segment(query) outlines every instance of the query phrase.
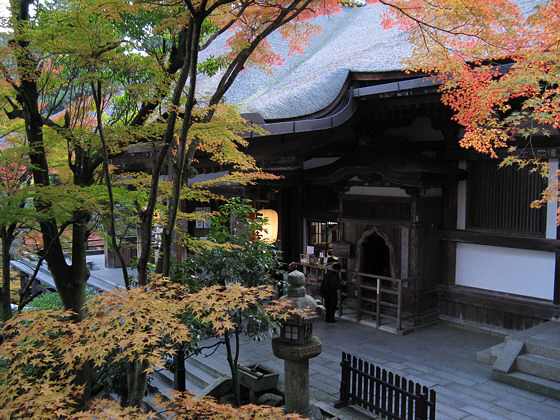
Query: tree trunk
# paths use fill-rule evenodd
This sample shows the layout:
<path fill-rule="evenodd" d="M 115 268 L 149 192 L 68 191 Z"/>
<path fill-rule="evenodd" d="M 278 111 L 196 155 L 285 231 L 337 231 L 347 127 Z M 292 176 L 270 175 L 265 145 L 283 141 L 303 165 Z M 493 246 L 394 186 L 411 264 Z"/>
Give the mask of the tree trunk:
<path fill-rule="evenodd" d="M 65 306 L 78 314 L 80 320 L 83 316 L 83 306 L 85 302 L 86 294 L 86 285 L 90 274 L 86 262 L 87 240 L 89 235 L 89 231 L 87 225 L 91 217 L 90 213 L 84 210 L 74 211 L 74 221 L 72 235 L 72 264 L 71 266 L 72 278 L 66 280 L 65 288 L 66 302 Z M 73 293 L 67 293 L 70 288 Z"/>
<path fill-rule="evenodd" d="M 22 77 L 18 92 L 18 100 L 22 108 L 27 138 L 29 146 L 29 157 L 31 164 L 34 184 L 41 187 L 46 187 L 50 185 L 48 164 L 43 135 L 43 121 L 39 108 L 39 93 L 35 76 L 39 74 L 39 64 L 34 57 L 27 38 L 21 38 L 16 42 L 19 49 L 17 56 L 17 67 L 20 75 L 28 75 L 28 77 Z M 54 219 L 40 221 L 40 228 L 43 238 L 43 252 L 56 285 L 57 290 L 61 296 L 65 308 L 74 310 L 80 319 L 81 306 L 73 296 L 77 296 L 79 301 L 82 294 L 79 290 L 74 290 L 73 278 L 74 274 L 66 262 L 58 232 L 57 223 Z M 21 0 L 18 5 L 17 14 L 17 24 L 25 27 L 30 18 L 29 13 L 30 0 Z M 37 198 L 34 203 L 37 210 L 46 212 L 50 209 L 51 204 Z"/>
<path fill-rule="evenodd" d="M 2 251 L 2 286 L 0 294 L 1 315 L 3 322 L 12 317 L 12 312 L 10 302 L 10 286 L 11 282 L 10 263 L 11 259 L 10 255 L 10 251 L 13 240 L 13 235 L 10 235 L 9 228 L 3 227 L 0 232 Z"/>
<path fill-rule="evenodd" d="M 178 210 L 180 203 L 185 167 L 189 167 L 191 162 L 186 160 L 186 154 L 188 135 L 189 130 L 192 123 L 192 113 L 195 103 L 195 96 L 197 79 L 198 51 L 200 36 L 201 18 L 193 18 L 191 22 L 193 34 L 190 39 L 189 52 L 188 56 L 190 62 L 189 71 L 189 85 L 188 94 L 185 103 L 185 112 L 178 143 L 177 158 L 174 167 L 175 172 L 173 180 L 172 195 L 169 202 L 167 217 L 167 223 L 162 233 L 161 257 L 163 261 L 161 265 L 161 271 L 164 276 L 169 276 L 171 263 L 171 249 Z"/>
<path fill-rule="evenodd" d="M 141 407 L 143 400 L 146 386 L 147 378 L 146 370 L 149 366 L 147 362 L 141 362 L 137 361 L 130 364 L 128 370 L 127 381 L 129 393 L 129 400 L 128 405 L 134 407 Z"/>
<path fill-rule="evenodd" d="M 175 371 L 174 380 L 174 389 L 177 391 L 186 391 L 186 380 L 185 357 L 185 349 L 183 345 L 179 345 L 179 348 L 174 358 Z"/>
<path fill-rule="evenodd" d="M 234 405 L 238 407 L 241 405 L 240 388 L 238 370 L 239 340 L 239 334 L 236 329 L 234 334 L 236 350 L 235 351 L 235 356 L 231 347 L 231 334 L 227 332 L 225 334 L 225 342 L 227 353 L 227 358 L 232 378 L 232 390 L 234 398 Z"/>
<path fill-rule="evenodd" d="M 137 204 L 137 206 L 141 221 L 141 252 L 139 257 L 137 266 L 138 276 L 138 283 L 145 286 L 148 282 L 148 265 L 151 249 L 151 237 L 153 218 L 158 197 L 158 190 L 160 173 L 169 151 L 174 135 L 177 116 L 177 110 L 180 104 L 184 87 L 188 79 L 190 68 L 190 60 L 189 51 L 185 51 L 185 56 L 182 68 L 174 90 L 165 132 L 163 136 L 162 146 L 157 155 L 157 158 L 153 165 L 148 203 L 143 211 Z M 192 19 L 188 23 L 187 33 L 185 45 L 187 49 L 190 44 L 193 36 Z"/>
<path fill-rule="evenodd" d="M 120 263 L 123 276 L 124 283 L 126 290 L 130 290 L 130 285 L 127 267 L 118 243 L 117 244 L 116 229 L 115 205 L 109 167 L 109 160 L 107 144 L 102 119 L 102 103 L 103 99 L 102 88 L 102 83 L 99 79 L 98 83 L 91 82 L 94 99 L 96 107 L 97 127 L 103 150 L 103 169 L 109 200 L 109 215 L 110 219 L 109 234 L 111 241 L 111 246 Z"/>

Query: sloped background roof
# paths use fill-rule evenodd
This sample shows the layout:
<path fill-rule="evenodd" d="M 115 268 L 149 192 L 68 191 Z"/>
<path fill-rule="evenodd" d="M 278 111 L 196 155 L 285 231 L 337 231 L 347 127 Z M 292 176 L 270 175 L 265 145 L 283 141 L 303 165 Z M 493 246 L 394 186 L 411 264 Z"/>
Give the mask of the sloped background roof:
<path fill-rule="evenodd" d="M 412 54 L 412 47 L 408 42 L 406 33 L 395 28 L 386 31 L 381 24 L 381 16 L 384 6 L 379 3 L 355 8 L 343 6 L 341 14 L 318 17 L 312 21 L 322 26 L 323 33 L 314 37 L 304 53 L 288 56 L 284 64 L 276 69 L 272 75 L 250 68 L 240 74 L 225 96 L 226 101 L 239 106 L 242 113 L 258 112 L 265 120 L 289 119 L 312 114 L 329 106 L 337 97 L 349 72 L 367 72 L 371 73 L 401 70 L 403 60 Z M 269 37 L 269 41 L 275 51 L 285 56 L 288 54 L 288 47 L 279 34 L 275 33 Z M 223 51 L 224 43 L 231 34 L 225 34 L 214 43 L 201 57 L 211 54 L 218 57 Z M 535 6 L 544 0 L 514 0 L 525 16 L 532 12 Z M 218 82 L 218 77 L 208 78 L 202 77 L 199 82 L 201 92 L 213 90 Z"/>
<path fill-rule="evenodd" d="M 225 96 L 225 101 L 239 106 L 241 112 L 258 112 L 267 120 L 284 119 L 307 115 L 322 110 L 333 102 L 339 93 L 350 71 L 361 72 L 381 72 L 402 69 L 401 61 L 411 55 L 412 48 L 406 40 L 406 34 L 396 29 L 385 30 L 381 25 L 382 5 L 376 4 L 355 8 L 344 7 L 341 13 L 331 16 L 318 17 L 312 21 L 321 25 L 323 32 L 313 38 L 303 54 L 288 56 L 284 64 L 275 69 L 274 74 L 266 74 L 250 67 L 240 74 Z M 274 50 L 286 56 L 289 51 L 286 44 L 276 32 L 268 38 Z M 210 90 L 217 81 L 217 77 L 210 79 L 201 78 L 201 91 Z M 219 41 L 203 54 L 219 55 Z M 222 44 L 227 37 L 223 37 Z"/>

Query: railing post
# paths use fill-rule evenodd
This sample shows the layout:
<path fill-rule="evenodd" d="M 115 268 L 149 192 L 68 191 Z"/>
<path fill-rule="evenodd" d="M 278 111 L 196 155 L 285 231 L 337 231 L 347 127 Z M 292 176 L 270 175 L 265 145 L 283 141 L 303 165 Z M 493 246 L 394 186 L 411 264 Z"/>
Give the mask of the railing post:
<path fill-rule="evenodd" d="M 430 389 L 430 417 L 429 415 L 430 420 L 435 420 L 435 416 L 436 410 L 435 411 L 436 401 L 436 391 L 432 389 L 431 391 Z"/>
<path fill-rule="evenodd" d="M 340 364 L 342 369 L 341 372 L 340 395 L 340 399 L 334 402 L 334 407 L 337 408 L 347 406 L 349 402 L 350 373 L 350 364 L 351 356 L 343 351 L 342 356 L 342 360 Z"/>
<path fill-rule="evenodd" d="M 397 308 L 397 329 L 399 332 L 402 328 L 401 315 L 402 317 L 402 278 L 398 283 L 398 287 Z"/>
<path fill-rule="evenodd" d="M 376 316 L 377 328 L 379 328 L 381 323 L 380 318 L 381 295 L 381 291 L 380 289 L 381 285 L 381 281 L 378 277 L 377 280 L 377 295 L 376 312 Z"/>
<path fill-rule="evenodd" d="M 357 322 L 361 321 L 362 305 L 362 276 L 358 274 L 357 279 Z"/>
<path fill-rule="evenodd" d="M 377 415 L 382 415 L 389 419 L 428 420 L 435 420 L 436 391 L 426 387 L 374 365 L 359 358 L 343 352 L 341 361 L 342 375 L 340 390 L 340 399 L 333 404 L 336 408 L 354 404 L 358 405 Z"/>

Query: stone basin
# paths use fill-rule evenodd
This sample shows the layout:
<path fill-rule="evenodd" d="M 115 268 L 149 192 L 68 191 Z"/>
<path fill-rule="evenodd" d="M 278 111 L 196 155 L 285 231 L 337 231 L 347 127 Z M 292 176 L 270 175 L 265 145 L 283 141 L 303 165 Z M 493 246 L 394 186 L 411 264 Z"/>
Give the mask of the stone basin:
<path fill-rule="evenodd" d="M 277 385 L 279 377 L 279 373 L 266 368 L 257 364 L 256 365 L 242 366 L 238 367 L 239 380 L 240 384 L 244 386 L 253 392 L 259 392 L 274 389 Z"/>

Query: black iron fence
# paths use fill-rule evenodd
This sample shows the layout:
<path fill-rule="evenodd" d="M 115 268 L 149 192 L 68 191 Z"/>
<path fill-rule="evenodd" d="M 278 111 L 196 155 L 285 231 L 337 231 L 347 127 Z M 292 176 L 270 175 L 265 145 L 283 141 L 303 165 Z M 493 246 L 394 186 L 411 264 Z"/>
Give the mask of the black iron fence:
<path fill-rule="evenodd" d="M 435 420 L 436 392 L 426 387 L 367 362 L 343 352 L 341 365 L 342 371 L 340 394 L 340 400 L 335 405 L 339 407 L 352 404 L 357 405 L 371 412 L 391 420 Z"/>

